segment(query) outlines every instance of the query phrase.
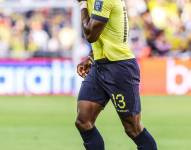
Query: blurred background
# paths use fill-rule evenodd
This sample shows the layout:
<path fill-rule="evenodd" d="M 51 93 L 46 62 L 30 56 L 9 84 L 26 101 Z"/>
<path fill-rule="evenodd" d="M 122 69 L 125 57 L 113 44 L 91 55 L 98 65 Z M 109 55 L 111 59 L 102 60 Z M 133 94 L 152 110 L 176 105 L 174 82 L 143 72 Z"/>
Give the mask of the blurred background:
<path fill-rule="evenodd" d="M 7 150 L 82 150 L 81 140 L 74 126 L 76 111 L 76 97 L 82 80 L 76 73 L 76 66 L 83 58 L 87 56 L 91 49 L 90 45 L 83 37 L 81 29 L 79 6 L 75 0 L 0 0 L 0 112 L 0 149 Z M 191 140 L 191 122 L 189 119 L 191 112 L 190 108 L 191 102 L 191 0 L 127 0 L 130 30 L 129 35 L 129 44 L 139 63 L 141 71 L 141 80 L 140 89 L 142 97 L 143 119 L 144 122 L 152 132 L 158 141 L 159 149 L 166 150 L 186 150 L 191 149 L 190 138 Z M 132 150 L 136 149 L 132 142 L 126 138 L 119 120 L 112 106 L 108 106 L 98 120 L 98 125 L 104 136 L 107 150 Z M 108 120 L 112 115 L 113 119 Z"/>
<path fill-rule="evenodd" d="M 82 46 L 81 51 L 88 51 L 87 44 L 86 42 L 80 39 L 79 35 L 81 32 L 79 26 L 80 22 L 77 4 L 72 1 L 62 0 L 52 1 L 40 0 L 42 1 L 34 0 L 31 3 L 31 0 L 1 0 L 0 23 L 0 38 L 1 58 L 20 58 L 24 59 L 34 57 L 72 57 L 72 52 L 75 47 L 75 40 L 78 40 L 78 50 L 80 45 Z M 138 58 L 157 56 L 190 57 L 191 41 L 191 34 L 190 36 L 191 28 L 191 8 L 190 0 L 152 0 L 148 1 L 140 0 L 134 1 L 127 1 L 131 28 L 130 39 L 130 46 Z"/>

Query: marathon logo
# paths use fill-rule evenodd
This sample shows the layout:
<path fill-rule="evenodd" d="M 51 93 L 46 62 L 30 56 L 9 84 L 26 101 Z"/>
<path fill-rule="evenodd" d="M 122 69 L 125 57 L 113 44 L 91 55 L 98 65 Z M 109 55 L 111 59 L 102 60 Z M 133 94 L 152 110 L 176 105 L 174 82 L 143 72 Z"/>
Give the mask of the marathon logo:
<path fill-rule="evenodd" d="M 50 63 L 48 62 L 45 63 L 41 62 L 35 63 L 27 62 L 26 61 L 24 65 L 16 64 L 18 63 L 12 64 L 6 64 L 4 65 L 0 64 L 0 95 L 9 95 L 32 94 L 36 95 L 47 94 L 67 94 L 72 95 L 77 93 L 81 82 L 80 78 L 77 77 L 77 74 L 75 74 L 75 69 L 73 63 L 70 61 L 54 61 Z"/>
<path fill-rule="evenodd" d="M 103 4 L 103 0 L 96 0 L 94 6 L 94 10 L 101 12 L 102 10 Z"/>

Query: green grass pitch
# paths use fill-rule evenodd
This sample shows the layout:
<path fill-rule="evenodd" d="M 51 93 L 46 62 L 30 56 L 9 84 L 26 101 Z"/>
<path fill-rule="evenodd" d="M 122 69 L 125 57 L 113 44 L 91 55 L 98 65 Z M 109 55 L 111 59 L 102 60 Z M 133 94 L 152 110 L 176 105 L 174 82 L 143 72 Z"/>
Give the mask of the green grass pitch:
<path fill-rule="evenodd" d="M 76 111 L 76 103 L 75 98 L 71 97 L 54 96 L 38 97 L 39 96 L 31 97 L 25 97 L 19 96 L 17 97 L 0 97 L 0 150 L 83 150 L 81 138 L 74 126 Z M 150 96 L 146 97 L 142 97 L 142 110 L 143 115 L 142 119 L 145 125 L 154 136 L 158 143 L 159 150 L 191 150 L 191 97 L 187 96 L 167 96 L 155 97 Z M 96 125 L 100 130 L 105 140 L 106 146 L 106 150 L 135 150 L 136 148 L 129 138 L 124 133 L 120 122 L 113 107 L 110 103 L 101 114 L 98 119 Z"/>

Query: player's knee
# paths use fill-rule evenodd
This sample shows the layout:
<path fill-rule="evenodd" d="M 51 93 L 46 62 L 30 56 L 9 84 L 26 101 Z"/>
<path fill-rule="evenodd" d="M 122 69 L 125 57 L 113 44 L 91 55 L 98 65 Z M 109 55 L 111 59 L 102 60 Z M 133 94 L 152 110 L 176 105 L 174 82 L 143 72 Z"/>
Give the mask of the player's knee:
<path fill-rule="evenodd" d="M 130 125 L 132 126 L 129 126 L 126 128 L 125 129 L 126 134 L 131 138 L 134 138 L 139 135 L 142 131 L 142 129 L 140 125 L 139 126 L 135 125 Z"/>
<path fill-rule="evenodd" d="M 93 124 L 89 121 L 77 119 L 75 123 L 76 128 L 81 131 L 85 131 L 93 128 Z"/>
<path fill-rule="evenodd" d="M 124 128 L 126 133 L 130 138 L 134 138 L 139 135 L 142 131 L 143 130 L 143 126 L 138 122 L 134 122 L 128 121 L 124 123 Z"/>
<path fill-rule="evenodd" d="M 138 132 L 137 132 L 131 128 L 132 129 L 125 129 L 126 134 L 131 138 L 133 138 L 137 136 L 138 134 Z"/>

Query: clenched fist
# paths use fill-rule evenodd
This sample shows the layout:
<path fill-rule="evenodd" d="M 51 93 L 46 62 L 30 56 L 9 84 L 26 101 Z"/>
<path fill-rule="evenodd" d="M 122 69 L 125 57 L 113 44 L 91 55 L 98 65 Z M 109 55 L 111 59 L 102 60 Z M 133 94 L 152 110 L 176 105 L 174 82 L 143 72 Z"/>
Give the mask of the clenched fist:
<path fill-rule="evenodd" d="M 90 57 L 87 57 L 87 58 L 83 60 L 79 65 L 78 63 L 77 69 L 77 73 L 83 78 L 85 78 L 89 72 L 90 68 L 91 68 L 92 60 Z"/>

